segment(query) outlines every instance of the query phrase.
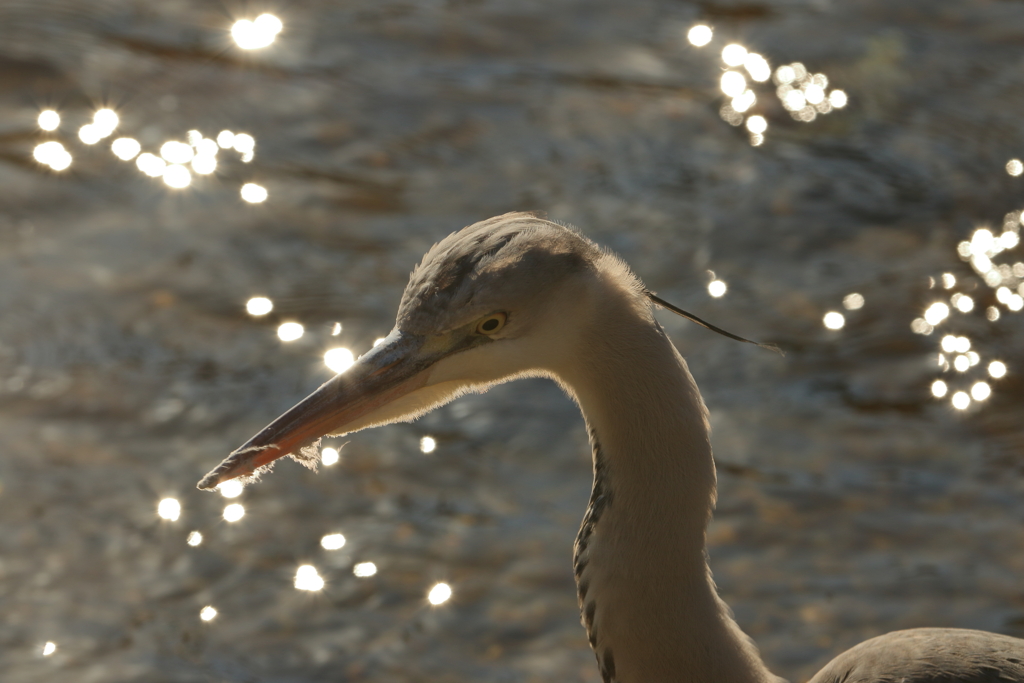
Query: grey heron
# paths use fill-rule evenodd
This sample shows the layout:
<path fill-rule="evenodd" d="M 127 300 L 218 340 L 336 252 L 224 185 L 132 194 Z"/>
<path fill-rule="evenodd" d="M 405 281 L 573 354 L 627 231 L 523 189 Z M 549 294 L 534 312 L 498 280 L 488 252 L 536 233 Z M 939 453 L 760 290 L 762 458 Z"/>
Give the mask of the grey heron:
<path fill-rule="evenodd" d="M 511 213 L 468 226 L 433 246 L 412 273 L 399 307 L 396 325 L 386 339 L 240 447 L 198 484 L 206 490 L 232 478 L 254 475 L 285 454 L 312 464 L 320 438 L 415 418 L 467 392 L 522 377 L 541 376 L 555 380 L 579 404 L 588 428 L 593 454 L 593 490 L 574 548 L 574 570 L 582 619 L 604 681 L 624 683 L 765 683 L 776 680 L 715 590 L 705 555 L 705 533 L 716 498 L 716 474 L 712 457 L 707 410 L 685 361 L 652 314 L 652 297 L 624 262 L 573 230 L 529 214 Z M 954 629 L 916 629 L 879 636 L 841 654 L 813 678 L 811 683 L 887 681 L 912 683 L 1024 681 L 1024 640 L 986 632 Z"/>

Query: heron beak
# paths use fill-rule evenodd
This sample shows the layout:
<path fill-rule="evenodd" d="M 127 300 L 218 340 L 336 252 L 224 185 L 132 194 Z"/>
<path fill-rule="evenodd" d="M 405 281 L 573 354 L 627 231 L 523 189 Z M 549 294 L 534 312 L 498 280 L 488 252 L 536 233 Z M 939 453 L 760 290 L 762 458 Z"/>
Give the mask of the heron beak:
<path fill-rule="evenodd" d="M 345 432 L 345 426 L 381 407 L 425 385 L 429 366 L 452 351 L 446 339 L 403 334 L 395 329 L 386 339 L 360 358 L 346 371 L 332 378 L 233 452 L 199 482 L 198 489 L 212 489 L 225 481 L 252 474 L 277 459 L 290 454 L 298 454 L 315 443 L 324 435 Z"/>

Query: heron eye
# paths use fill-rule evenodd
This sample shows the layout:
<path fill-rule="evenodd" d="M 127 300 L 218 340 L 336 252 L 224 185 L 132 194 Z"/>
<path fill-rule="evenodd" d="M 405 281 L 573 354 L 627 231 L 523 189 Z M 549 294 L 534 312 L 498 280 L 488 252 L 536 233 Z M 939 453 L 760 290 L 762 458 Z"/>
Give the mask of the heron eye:
<path fill-rule="evenodd" d="M 491 335 L 499 331 L 504 326 L 507 317 L 505 313 L 497 313 L 487 316 L 478 323 L 476 330 L 479 334 Z"/>

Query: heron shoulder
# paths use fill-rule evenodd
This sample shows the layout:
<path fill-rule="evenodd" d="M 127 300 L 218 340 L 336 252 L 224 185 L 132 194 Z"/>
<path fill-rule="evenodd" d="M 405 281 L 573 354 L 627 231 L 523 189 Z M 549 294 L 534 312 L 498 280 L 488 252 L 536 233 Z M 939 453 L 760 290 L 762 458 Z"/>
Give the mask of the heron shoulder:
<path fill-rule="evenodd" d="M 810 683 L 1024 683 L 1024 640 L 994 633 L 963 629 L 921 628 L 892 632 L 866 641 L 837 656 L 811 679 Z"/>

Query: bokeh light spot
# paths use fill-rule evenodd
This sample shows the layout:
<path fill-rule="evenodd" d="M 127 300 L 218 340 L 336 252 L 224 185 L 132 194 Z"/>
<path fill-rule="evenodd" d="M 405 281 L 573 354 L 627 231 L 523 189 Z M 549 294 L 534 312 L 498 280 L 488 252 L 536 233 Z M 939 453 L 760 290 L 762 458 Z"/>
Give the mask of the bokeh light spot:
<path fill-rule="evenodd" d="M 345 546 L 346 540 L 343 534 L 339 533 L 334 533 L 323 536 L 321 540 L 321 546 L 327 550 L 338 550 Z"/>
<path fill-rule="evenodd" d="M 111 150 L 114 155 L 120 159 L 126 161 L 134 159 L 141 152 L 141 145 L 136 139 L 125 137 L 114 140 L 111 144 Z"/>
<path fill-rule="evenodd" d="M 250 203 L 261 203 L 267 199 L 268 193 L 264 187 L 254 183 L 245 183 L 241 188 L 240 193 L 243 200 Z"/>
<path fill-rule="evenodd" d="M 421 452 L 426 453 L 430 453 L 436 449 L 437 443 L 435 438 L 429 436 L 425 436 L 420 439 L 420 448 Z"/>
<path fill-rule="evenodd" d="M 179 519 L 181 512 L 181 505 L 177 499 L 168 497 L 159 501 L 157 508 L 157 515 L 163 519 L 170 521 L 175 521 Z"/>
<path fill-rule="evenodd" d="M 353 353 L 347 348 L 339 347 L 328 350 L 324 355 L 324 362 L 332 371 L 339 374 L 344 372 L 354 364 L 355 359 Z"/>
<path fill-rule="evenodd" d="M 176 164 L 169 164 L 164 170 L 162 176 L 165 184 L 176 189 L 182 189 L 190 185 L 192 177 L 190 172 L 186 167 Z"/>
<path fill-rule="evenodd" d="M 823 323 L 825 327 L 831 330 L 840 330 L 845 324 L 845 318 L 841 313 L 834 311 L 828 311 L 823 318 Z"/>
<path fill-rule="evenodd" d="M 245 513 L 244 506 L 238 503 L 234 503 L 226 506 L 223 512 L 223 518 L 227 521 L 232 523 L 238 521 L 244 517 Z"/>
<path fill-rule="evenodd" d="M 207 622 L 211 621 L 217 616 L 218 612 L 213 606 L 207 605 L 202 608 L 199 615 L 201 620 Z"/>
<path fill-rule="evenodd" d="M 434 585 L 428 593 L 427 600 L 433 605 L 439 605 L 444 603 L 450 599 L 452 595 L 452 591 L 449 585 L 446 583 L 441 582 Z"/>
<path fill-rule="evenodd" d="M 251 297 L 246 304 L 246 309 L 249 314 L 256 317 L 265 315 L 269 313 L 273 310 L 273 303 L 269 298 L 263 297 Z"/>
<path fill-rule="evenodd" d="M 236 21 L 231 28 L 231 34 L 236 43 L 240 48 L 248 50 L 264 48 L 273 43 L 277 35 L 283 29 L 283 24 L 276 16 L 266 13 L 260 15 L 253 21 L 245 19 Z"/>
<path fill-rule="evenodd" d="M 859 310 L 864 306 L 865 300 L 862 294 L 856 293 L 850 293 L 843 298 L 843 306 L 848 310 Z"/>
<path fill-rule="evenodd" d="M 953 394 L 951 401 L 953 407 L 959 410 L 964 410 L 970 405 L 971 399 L 967 393 L 963 391 L 958 391 Z"/>
<path fill-rule="evenodd" d="M 357 577 L 364 578 L 374 576 L 377 572 L 377 566 L 372 562 L 361 562 L 353 566 L 353 574 Z"/>
<path fill-rule="evenodd" d="M 751 133 L 758 134 L 763 134 L 767 128 L 767 121 L 763 116 L 757 115 L 749 117 L 746 122 L 746 127 Z"/>
<path fill-rule="evenodd" d="M 331 466 L 340 461 L 340 454 L 337 449 L 330 447 L 324 447 L 321 452 L 321 462 L 326 466 Z"/>
<path fill-rule="evenodd" d="M 708 44 L 712 39 L 714 33 L 708 25 L 699 24 L 690 28 L 687 34 L 687 38 L 689 43 L 697 47 L 702 47 Z"/>
<path fill-rule="evenodd" d="M 295 588 L 299 590 L 316 591 L 323 589 L 325 583 L 322 577 L 320 577 L 315 567 L 311 565 L 302 565 L 297 569 L 294 581 Z"/>
<path fill-rule="evenodd" d="M 37 120 L 37 122 L 40 128 L 47 131 L 54 131 L 59 127 L 61 119 L 58 113 L 51 109 L 41 111 Z"/>
<path fill-rule="evenodd" d="M 300 323 L 292 322 L 282 323 L 278 328 L 277 335 L 281 341 L 288 342 L 294 341 L 300 338 L 304 335 L 304 328 Z"/>
<path fill-rule="evenodd" d="M 983 401 L 990 397 L 991 393 L 991 387 L 987 382 L 979 381 L 971 386 L 971 397 L 977 401 Z"/>
<path fill-rule="evenodd" d="M 217 487 L 220 494 L 225 498 L 236 498 L 244 491 L 244 485 L 239 479 L 233 479 L 220 483 Z"/>
<path fill-rule="evenodd" d="M 731 67 L 735 67 L 743 65 L 748 53 L 747 49 L 741 45 L 733 43 L 728 45 L 723 48 L 722 55 L 722 59 L 725 64 Z"/>

